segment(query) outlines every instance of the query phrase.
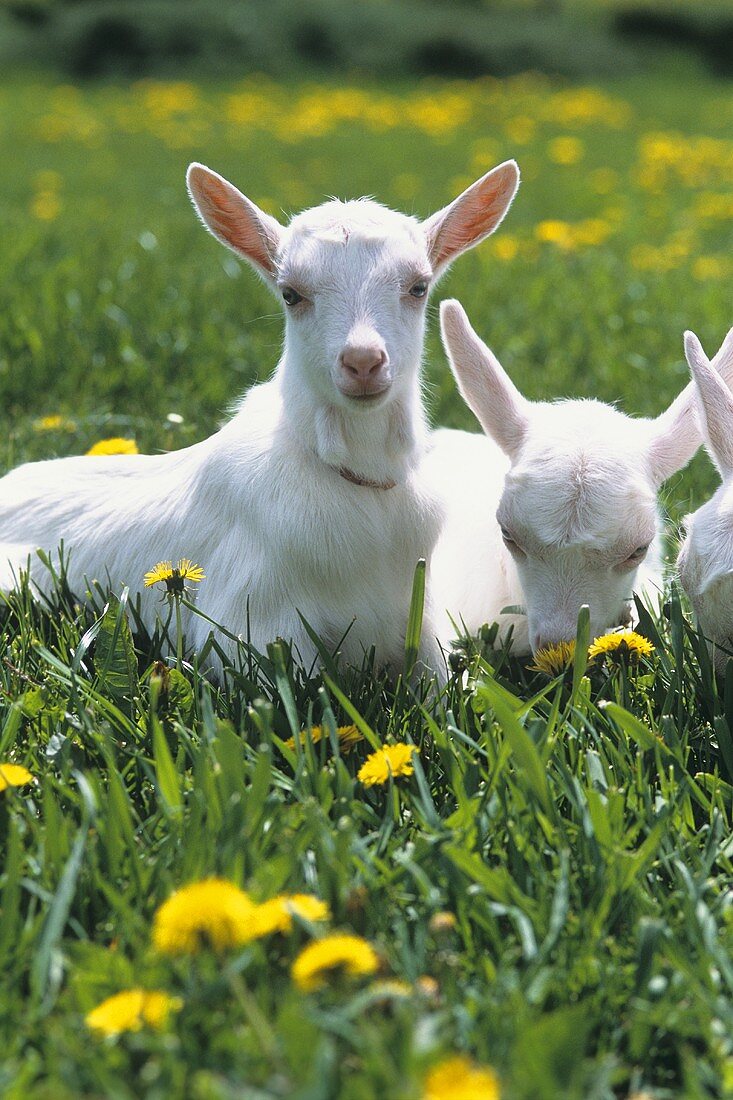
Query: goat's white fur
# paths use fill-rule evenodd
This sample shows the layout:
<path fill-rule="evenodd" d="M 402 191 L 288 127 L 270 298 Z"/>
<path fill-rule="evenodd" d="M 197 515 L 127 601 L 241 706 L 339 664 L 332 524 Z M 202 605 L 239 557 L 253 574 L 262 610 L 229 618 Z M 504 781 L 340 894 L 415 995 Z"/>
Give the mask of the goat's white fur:
<path fill-rule="evenodd" d="M 81 596 L 93 579 L 139 592 L 144 573 L 160 560 L 192 559 L 204 565 L 207 576 L 196 595 L 199 609 L 237 634 L 247 633 L 258 650 L 279 635 L 293 641 L 304 662 L 317 656 L 299 613 L 330 647 L 348 631 L 341 652 L 355 663 L 374 645 L 378 662 L 400 665 L 414 567 L 419 557 L 429 555 L 440 525 L 439 509 L 417 474 L 427 435 L 418 377 L 424 337 L 424 303 L 408 293 L 417 280 L 431 281 L 454 257 L 492 232 L 505 215 L 518 186 L 518 168 L 510 161 L 491 171 L 444 209 L 422 224 L 369 200 L 329 201 L 280 225 L 220 176 L 199 164 L 189 167 L 189 191 L 202 221 L 219 240 L 249 261 L 279 297 L 284 286 L 296 288 L 305 300 L 287 311 L 284 353 L 270 381 L 249 391 L 235 416 L 217 434 L 187 449 L 158 456 L 76 457 L 24 465 L 0 479 L 0 588 L 10 588 L 30 555 L 33 583 L 48 588 L 48 576 L 33 553 L 38 547 L 53 554 L 64 540 L 70 586 Z M 211 628 L 203 618 L 185 613 L 187 644 L 199 649 Z M 157 590 L 141 592 L 143 620 L 152 625 L 160 604 Z M 366 354 L 365 367 L 347 372 L 344 349 Z M 339 474 L 340 467 L 365 481 L 395 485 L 387 490 L 354 483 Z M 343 392 L 347 386 L 363 387 L 367 401 Z M 366 376 L 373 350 L 378 387 Z M 427 660 L 438 662 L 437 646 L 426 641 Z M 423 636 L 435 636 L 428 619 Z"/>
<path fill-rule="evenodd" d="M 685 536 L 678 558 L 678 569 L 681 581 L 691 601 L 699 628 L 714 645 L 715 664 L 722 669 L 733 652 L 733 395 L 724 379 L 733 380 L 733 330 L 731 328 L 712 363 L 707 358 L 697 337 L 691 332 L 685 333 L 685 351 L 698 396 L 700 421 L 708 452 L 720 471 L 722 482 L 712 498 L 684 521 Z"/>
<path fill-rule="evenodd" d="M 690 385 L 656 420 L 634 419 L 595 399 L 531 403 L 520 394 L 490 350 L 474 333 L 459 302 L 442 302 L 441 319 L 444 343 L 461 393 L 486 432 L 485 436 L 453 431 L 437 432 L 423 470 L 443 500 L 447 518 L 432 560 L 432 598 L 435 607 L 472 632 L 485 622 L 499 621 L 503 639 L 511 626 L 514 648 L 521 653 L 575 637 L 578 611 L 584 603 L 590 606 L 591 632 L 598 634 L 629 619 L 632 590 L 648 593 L 661 586 L 661 522 L 656 501 L 659 485 L 693 456 L 701 441 L 694 410 L 694 393 Z M 523 607 L 525 614 L 501 614 L 507 607 Z M 445 618 L 440 627 L 443 637 L 451 632 Z M 634 556 L 635 549 L 648 546 L 646 553 Z"/>

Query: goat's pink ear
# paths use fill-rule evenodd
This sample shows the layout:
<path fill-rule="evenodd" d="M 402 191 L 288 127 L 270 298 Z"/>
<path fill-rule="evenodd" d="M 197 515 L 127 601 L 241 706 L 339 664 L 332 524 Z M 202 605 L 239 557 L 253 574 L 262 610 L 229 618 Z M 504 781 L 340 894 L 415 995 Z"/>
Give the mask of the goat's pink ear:
<path fill-rule="evenodd" d="M 496 229 L 506 214 L 516 193 L 520 179 L 519 168 L 515 161 L 511 160 L 499 165 L 473 184 L 451 203 L 427 219 L 423 224 L 429 255 L 434 272 L 438 275 L 461 253 L 481 241 Z"/>
<path fill-rule="evenodd" d="M 728 342 L 733 343 L 731 331 L 712 364 L 708 360 L 697 337 L 691 332 L 685 332 L 685 353 L 697 390 L 699 412 L 703 431 L 711 456 L 723 475 L 730 475 L 733 471 L 733 395 L 716 368 L 725 360 L 724 352 Z"/>
<path fill-rule="evenodd" d="M 441 303 L 440 314 L 443 343 L 462 396 L 488 434 L 512 460 L 518 453 L 526 436 L 529 424 L 529 403 L 516 388 L 491 351 L 479 338 L 472 328 L 459 301 L 449 300 Z"/>
<path fill-rule="evenodd" d="M 278 221 L 261 210 L 228 181 L 204 165 L 194 163 L 189 166 L 186 179 L 189 192 L 194 205 L 204 224 L 219 241 L 246 259 L 268 280 L 272 280 L 276 272 L 276 258 L 282 235 L 283 228 Z"/>

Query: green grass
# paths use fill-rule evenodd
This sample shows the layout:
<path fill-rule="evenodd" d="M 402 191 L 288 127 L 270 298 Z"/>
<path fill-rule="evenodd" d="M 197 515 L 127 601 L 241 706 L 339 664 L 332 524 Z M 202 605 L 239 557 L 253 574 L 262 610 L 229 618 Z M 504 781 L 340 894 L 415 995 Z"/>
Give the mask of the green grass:
<path fill-rule="evenodd" d="M 718 684 L 675 590 L 658 619 L 641 618 L 656 655 L 637 669 L 598 667 L 552 682 L 478 640 L 456 657 L 456 673 L 443 694 L 336 663 L 309 679 L 281 643 L 242 658 L 216 685 L 199 672 L 195 654 L 167 686 L 153 662 L 166 655 L 159 637 L 137 636 L 137 655 L 129 649 L 127 601 L 81 609 L 61 587 L 51 608 L 34 605 L 25 589 L 0 609 L 0 759 L 27 765 L 38 782 L 0 795 L 4 871 L 0 880 L 1 1094 L 8 1097 L 354 1100 L 420 1100 L 429 1067 L 458 1051 L 496 1068 L 506 1098 L 717 1097 L 733 1095 L 732 941 L 733 678 Z M 730 197 L 731 93 L 722 85 L 639 80 L 612 88 L 590 121 L 563 117 L 564 88 L 534 80 L 369 92 L 406 108 L 388 123 L 364 123 L 365 105 L 342 122 L 327 88 L 314 90 L 309 121 L 302 87 L 268 87 L 246 122 L 228 87 L 173 91 L 174 111 L 159 88 L 100 86 L 71 95 L 40 79 L 0 88 L 0 131 L 7 156 L 0 185 L 5 230 L 0 265 L 0 465 L 83 451 L 101 435 L 131 435 L 147 450 L 177 447 L 208 434 L 240 391 L 272 370 L 282 334 L 279 310 L 264 288 L 198 227 L 182 188 L 187 161 L 205 160 L 275 213 L 339 195 L 370 194 L 425 216 L 492 163 L 516 154 L 526 178 L 517 203 L 496 239 L 458 261 L 432 301 L 455 294 L 529 396 L 597 395 L 639 414 L 656 414 L 686 381 L 680 332 L 693 326 L 711 351 L 729 326 L 731 220 L 700 213 L 701 195 Z M 297 951 L 317 930 L 301 927 L 228 954 L 172 962 L 154 953 L 150 936 L 154 912 L 176 887 L 214 873 L 232 879 L 261 901 L 280 892 L 310 891 L 330 902 L 333 929 L 351 930 L 375 944 L 383 960 L 379 980 L 334 983 L 315 995 L 298 993 L 288 971 Z M 166 989 L 184 1001 L 168 1028 L 100 1040 L 87 1033 L 83 1015 L 107 996 L 135 985 Z M 413 777 L 367 790 L 355 778 L 370 746 L 394 739 L 420 747 Z M 438 422 L 470 426 L 440 353 L 433 322 L 427 355 L 433 412 Z M 541 221 L 610 225 L 603 242 L 564 249 L 542 241 Z M 702 498 L 716 480 L 703 457 L 667 490 L 673 513 Z M 671 163 L 643 177 L 643 135 L 669 133 Z M 355 721 L 366 737 L 353 755 L 339 756 L 334 728 Z M 293 753 L 284 742 L 309 724 L 324 724 L 331 736 Z M 579 139 L 577 164 L 555 163 L 557 137 Z M 38 418 L 54 413 L 74 420 L 69 429 L 38 431 Z M 388 977 L 409 983 L 400 995 L 377 984 Z M 446 910 L 456 917 L 452 930 L 430 919 Z M 430 95 L 434 114 L 415 122 Z M 456 97 L 438 127 L 445 95 Z"/>

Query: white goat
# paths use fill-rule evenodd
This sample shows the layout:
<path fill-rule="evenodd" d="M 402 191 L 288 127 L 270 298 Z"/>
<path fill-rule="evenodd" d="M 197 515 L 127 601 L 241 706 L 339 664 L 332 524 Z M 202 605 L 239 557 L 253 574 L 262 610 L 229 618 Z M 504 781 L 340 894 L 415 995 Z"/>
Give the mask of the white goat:
<path fill-rule="evenodd" d="M 437 432 L 424 465 L 425 476 L 445 502 L 446 521 L 432 560 L 432 596 L 434 605 L 473 632 L 484 622 L 499 621 L 503 638 L 511 625 L 515 650 L 522 653 L 575 637 L 578 611 L 584 603 L 590 606 L 591 631 L 597 634 L 630 618 L 630 594 L 661 587 L 661 522 L 656 501 L 658 486 L 691 458 L 701 443 L 691 385 L 655 420 L 633 419 L 596 399 L 531 403 L 520 394 L 488 347 L 479 340 L 458 302 L 443 302 L 441 316 L 444 343 L 462 395 L 488 436 L 452 431 Z M 501 614 L 505 608 L 519 605 L 527 614 Z M 450 624 L 444 620 L 439 629 L 443 638 L 450 637 Z"/>
<path fill-rule="evenodd" d="M 733 376 L 733 329 L 731 329 L 712 363 L 707 358 L 696 336 L 692 332 L 685 333 L 685 350 L 698 395 L 700 420 L 708 450 L 722 477 L 722 483 L 712 498 L 684 521 L 686 536 L 678 556 L 678 570 L 682 584 L 692 603 L 699 628 L 714 645 L 714 661 L 722 671 L 733 650 L 733 396 L 724 379 Z"/>
<path fill-rule="evenodd" d="M 0 479 L 0 587 L 8 588 L 30 554 L 34 583 L 45 588 L 49 582 L 34 553 L 38 547 L 53 553 L 64 540 L 70 586 L 82 596 L 92 579 L 139 591 L 144 573 L 160 559 L 190 558 L 204 565 L 207 576 L 197 595 L 200 610 L 240 635 L 249 627 L 252 643 L 260 649 L 278 635 L 292 640 L 306 663 L 316 655 L 299 613 L 330 647 L 348 633 L 341 652 L 356 663 L 373 644 L 379 662 L 400 665 L 414 567 L 419 557 L 429 555 L 440 526 L 436 502 L 422 489 L 416 473 L 427 435 L 419 378 L 428 287 L 456 256 L 490 234 L 502 220 L 518 188 L 518 168 L 512 160 L 492 170 L 423 224 L 369 200 L 331 201 L 295 217 L 285 228 L 221 177 L 202 165 L 191 164 L 187 178 L 191 198 L 206 227 L 223 243 L 249 262 L 286 306 L 285 347 L 272 380 L 249 391 L 234 418 L 215 435 L 187 449 L 156 456 L 76 457 L 24 465 Z M 196 615 L 185 616 L 187 643 L 198 649 L 210 627 Z M 152 624 L 159 602 L 155 589 L 141 595 L 144 620 Z M 426 659 L 438 660 L 437 644 L 428 642 Z M 435 635 L 427 621 L 424 636 Z"/>

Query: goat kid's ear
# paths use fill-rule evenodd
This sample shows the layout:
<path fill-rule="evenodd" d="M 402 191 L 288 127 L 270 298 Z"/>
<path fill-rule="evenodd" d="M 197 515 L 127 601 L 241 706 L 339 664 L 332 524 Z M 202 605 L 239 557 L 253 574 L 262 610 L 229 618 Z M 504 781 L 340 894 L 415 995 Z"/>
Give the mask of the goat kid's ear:
<path fill-rule="evenodd" d="M 268 281 L 272 281 L 276 273 L 276 256 L 284 229 L 277 220 L 264 212 L 225 179 L 202 164 L 192 163 L 187 170 L 187 186 L 194 205 L 204 224 L 219 241 L 250 262 Z"/>
<path fill-rule="evenodd" d="M 527 433 L 529 422 L 529 403 L 516 388 L 492 352 L 479 338 L 471 326 L 464 310 L 458 301 L 449 300 L 441 302 L 440 313 L 443 343 L 461 394 L 489 436 L 494 439 L 504 452 L 513 460 L 519 451 Z"/>
<path fill-rule="evenodd" d="M 723 475 L 730 475 L 733 471 L 733 395 L 716 368 L 718 362 L 722 362 L 721 355 L 729 341 L 733 343 L 730 332 L 712 365 L 708 360 L 696 335 L 688 330 L 685 334 L 685 354 L 697 389 L 699 413 L 711 456 Z"/>
<path fill-rule="evenodd" d="M 508 210 L 519 186 L 520 175 L 518 166 L 514 160 L 509 160 L 495 168 L 473 184 L 450 204 L 427 219 L 423 224 L 430 259 L 435 275 L 440 274 L 458 255 L 484 239 L 498 227 Z"/>

